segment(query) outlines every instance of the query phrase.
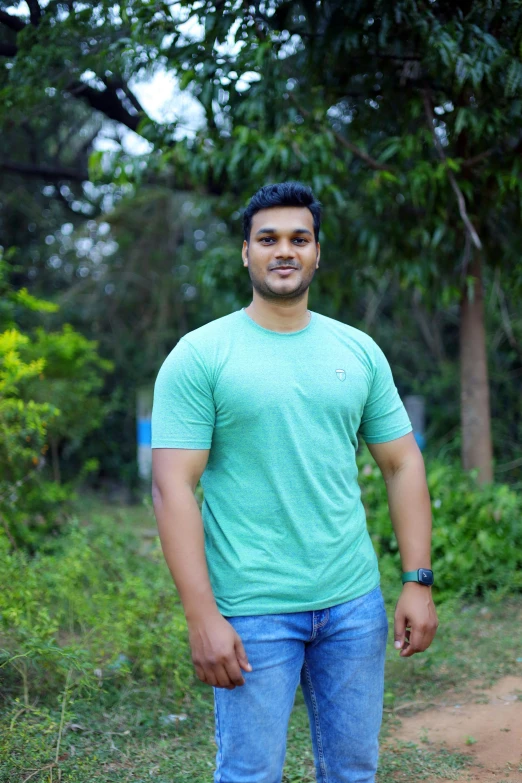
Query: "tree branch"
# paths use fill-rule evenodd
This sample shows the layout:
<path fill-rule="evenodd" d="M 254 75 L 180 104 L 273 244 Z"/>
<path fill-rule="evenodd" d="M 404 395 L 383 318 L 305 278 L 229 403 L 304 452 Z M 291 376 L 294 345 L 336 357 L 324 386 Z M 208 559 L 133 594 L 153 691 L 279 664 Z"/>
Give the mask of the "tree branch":
<path fill-rule="evenodd" d="M 341 145 L 342 145 L 348 149 L 357 157 L 364 161 L 371 169 L 385 171 L 393 172 L 394 169 L 384 164 L 381 164 L 365 152 L 349 141 L 339 133 L 337 131 L 333 131 L 334 135 Z"/>
<path fill-rule="evenodd" d="M 52 181 L 69 180 L 83 182 L 89 179 L 87 171 L 83 171 L 65 167 L 57 167 L 42 165 L 32 165 L 10 161 L 1 161 L 0 166 L 1 170 L 31 178 L 39 178 Z"/>
<path fill-rule="evenodd" d="M 38 2 L 38 0 L 26 0 L 28 6 L 30 11 L 30 21 L 33 26 L 38 26 L 42 15 L 42 12 Z"/>
<path fill-rule="evenodd" d="M 492 148 L 487 150 L 472 157 L 462 161 L 462 167 L 470 168 L 481 162 L 491 156 L 496 150 Z"/>
<path fill-rule="evenodd" d="M 369 155 L 336 131 L 332 131 L 335 137 L 341 145 L 348 149 L 357 157 L 364 161 L 371 169 L 394 172 L 394 169 L 384 164 L 381 164 Z M 297 106 L 301 114 L 306 117 L 313 119 L 312 114 L 301 106 L 299 104 L 296 97 L 290 92 L 289 96 Z"/>
<path fill-rule="evenodd" d="M 457 198 L 460 216 L 475 247 L 480 250 L 482 248 L 482 244 L 478 234 L 468 216 L 464 197 L 458 185 L 454 175 L 447 165 L 447 159 L 440 141 L 435 131 L 434 117 L 428 89 L 423 89 L 422 92 L 426 116 L 428 120 L 433 138 L 435 147 L 441 160 L 445 163 L 448 178 Z"/>
<path fill-rule="evenodd" d="M 119 84 L 108 84 L 104 91 L 98 90 L 78 80 L 66 86 L 65 90 L 74 97 L 83 99 L 90 107 L 103 113 L 109 118 L 121 123 L 130 129 L 136 132 L 141 119 L 147 115 L 137 98 L 123 81 Z M 18 47 L 14 44 L 0 42 L 0 57 L 15 57 L 18 52 Z M 127 110 L 118 96 L 117 89 L 121 89 L 131 105 L 139 114 L 132 114 Z"/>
<path fill-rule="evenodd" d="M 117 95 L 116 88 L 112 86 L 108 86 L 106 90 L 100 91 L 82 82 L 78 81 L 67 85 L 66 91 L 75 97 L 81 98 L 87 102 L 90 106 L 106 115 L 107 117 L 123 124 L 130 129 L 136 132 L 138 126 L 145 113 L 140 116 L 131 114 L 125 109 Z"/>
<path fill-rule="evenodd" d="M 495 472 L 501 472 L 513 469 L 522 465 L 522 458 L 517 458 L 514 460 L 495 467 Z"/>
<path fill-rule="evenodd" d="M 15 57 L 18 51 L 18 47 L 14 44 L 8 43 L 4 43 L 0 42 L 0 56 L 11 57 Z"/>
<path fill-rule="evenodd" d="M 143 107 L 135 95 L 130 89 L 126 81 L 122 80 L 118 85 L 124 92 L 128 99 L 136 110 L 140 113 L 145 116 L 146 113 Z"/>
<path fill-rule="evenodd" d="M 18 32 L 26 27 L 26 23 L 18 17 L 14 17 L 2 10 L 0 10 L 0 22 L 16 32 Z"/>

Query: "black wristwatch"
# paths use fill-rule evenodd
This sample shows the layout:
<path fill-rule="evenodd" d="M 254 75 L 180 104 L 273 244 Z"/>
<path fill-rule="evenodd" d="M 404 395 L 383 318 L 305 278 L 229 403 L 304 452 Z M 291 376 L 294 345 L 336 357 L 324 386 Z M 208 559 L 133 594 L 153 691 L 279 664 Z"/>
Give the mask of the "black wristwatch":
<path fill-rule="evenodd" d="M 423 568 L 416 570 L 402 573 L 402 583 L 411 582 L 416 582 L 422 584 L 426 586 L 431 586 L 434 582 L 433 571 L 429 569 L 424 569 Z"/>

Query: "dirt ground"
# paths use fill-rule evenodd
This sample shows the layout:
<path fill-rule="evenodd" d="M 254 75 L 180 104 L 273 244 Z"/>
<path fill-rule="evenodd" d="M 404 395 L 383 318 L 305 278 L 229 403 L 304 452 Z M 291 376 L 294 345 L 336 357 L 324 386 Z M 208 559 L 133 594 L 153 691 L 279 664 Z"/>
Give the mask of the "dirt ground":
<path fill-rule="evenodd" d="M 472 682 L 466 695 L 449 693 L 441 694 L 436 706 L 407 717 L 401 717 L 402 725 L 393 735 L 393 739 L 418 743 L 427 742 L 469 754 L 473 759 L 473 767 L 451 780 L 468 781 L 475 783 L 522 783 L 522 677 L 509 676 L 500 680 L 487 691 Z M 450 783 L 447 779 L 436 778 L 432 783 Z"/>

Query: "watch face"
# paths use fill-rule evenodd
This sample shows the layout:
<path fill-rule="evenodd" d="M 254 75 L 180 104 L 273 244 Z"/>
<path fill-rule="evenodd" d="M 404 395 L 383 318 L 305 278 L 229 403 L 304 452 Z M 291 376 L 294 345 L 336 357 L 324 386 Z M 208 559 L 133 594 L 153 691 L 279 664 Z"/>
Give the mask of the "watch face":
<path fill-rule="evenodd" d="M 427 569 L 419 569 L 418 575 L 420 583 L 430 586 L 433 584 L 434 580 L 432 571 Z"/>

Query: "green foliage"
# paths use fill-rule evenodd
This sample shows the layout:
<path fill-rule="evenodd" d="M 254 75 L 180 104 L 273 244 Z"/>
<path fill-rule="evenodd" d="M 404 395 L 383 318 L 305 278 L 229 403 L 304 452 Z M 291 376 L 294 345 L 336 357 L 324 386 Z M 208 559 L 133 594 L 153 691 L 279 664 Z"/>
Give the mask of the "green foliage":
<path fill-rule="evenodd" d="M 0 516 L 14 546 L 21 545 L 33 546 L 43 533 L 48 533 L 55 523 L 55 505 L 66 499 L 68 493 L 63 488 L 53 487 L 43 480 L 41 471 L 45 463 L 43 456 L 47 450 L 46 438 L 48 423 L 59 416 L 59 410 L 51 402 L 39 402 L 19 396 L 19 388 L 21 384 L 35 377 L 41 378 L 45 363 L 43 358 L 34 358 L 29 363 L 22 360 L 19 351 L 29 343 L 29 337 L 11 329 L 0 334 Z"/>
<path fill-rule="evenodd" d="M 507 485 L 499 483 L 479 486 L 476 481 L 476 471 L 464 472 L 460 467 L 437 460 L 430 460 L 426 465 L 426 476 L 432 502 L 433 536 L 432 545 L 432 562 L 436 578 L 434 591 L 439 600 L 456 596 L 469 598 L 491 594 L 502 595 L 522 591 L 522 498 Z M 401 572 L 400 557 L 390 520 L 386 487 L 379 470 L 366 447 L 357 458 L 362 498 L 367 514 L 369 530 L 383 571 L 388 574 L 394 573 L 397 580 Z"/>
<path fill-rule="evenodd" d="M 7 588 L 0 593 L 0 671 L 4 704 L 0 728 L 0 781 L 22 780 L 39 767 L 46 781 L 50 771 L 44 767 L 58 756 L 62 780 L 89 783 L 96 779 L 133 783 L 151 776 L 166 783 L 191 770 L 194 781 L 206 781 L 214 759 L 212 691 L 194 675 L 182 608 L 163 558 L 158 540 L 140 539 L 131 528 L 138 521 L 136 510 L 126 508 L 110 513 L 92 513 L 87 498 L 77 505 L 85 510 L 50 552 L 30 558 L 23 552 L 10 552 L 0 533 L 0 568 Z M 515 673 L 521 638 L 520 608 L 516 602 L 500 601 L 500 591 L 487 603 L 444 601 L 437 589 L 436 596 L 441 624 L 431 649 L 409 661 L 399 658 L 390 635 L 386 675 L 385 725 L 397 721 L 391 707 L 429 700 L 448 688 L 462 688 L 468 680 L 482 680 Z M 431 778 L 438 768 L 450 777 L 463 761 L 426 747 L 423 752 L 393 745 L 383 749 L 380 780 L 388 782 L 392 775 L 407 779 L 400 770 L 414 763 Z M 308 717 L 302 694 L 298 691 L 289 734 L 288 778 L 314 781 Z M 390 620 L 399 590 L 397 565 L 386 553 L 383 588 Z M 365 475 L 369 459 L 364 453 L 360 458 L 361 482 L 369 494 L 379 485 L 384 488 L 382 477 Z M 373 494 L 370 521 L 387 516 L 385 498 Z M 125 764 L 116 764 L 114 747 L 125 757 Z M 184 722 L 168 720 L 173 713 L 187 716 Z M 445 480 L 439 475 L 436 486 Z"/>
<path fill-rule="evenodd" d="M 101 687 L 127 684 L 137 678 L 144 682 L 175 685 L 176 698 L 181 699 L 190 687 L 193 677 L 183 612 L 157 540 L 145 556 L 141 553 L 137 536 L 127 529 L 123 530 L 109 517 L 94 517 L 86 527 L 75 518 L 51 551 L 30 558 L 24 551 L 11 551 L 6 537 L 0 531 L 0 570 L 3 575 L 4 587 L 0 595 L 0 635 L 3 672 L 11 673 L 31 698 L 45 690 L 60 692 L 66 672 L 72 670 L 75 693 L 84 695 Z"/>
<path fill-rule="evenodd" d="M 104 384 L 104 375 L 114 369 L 114 363 L 102 358 L 97 353 L 97 342 L 88 340 L 66 323 L 59 332 L 48 332 L 40 326 L 35 330 L 32 340 L 23 346 L 22 353 L 24 360 L 31 362 L 37 357 L 44 361 L 43 377 L 38 381 L 29 378 L 26 383 L 21 384 L 24 397 L 37 401 L 52 400 L 60 411 L 60 416 L 48 424 L 48 436 L 56 451 L 66 442 L 66 456 L 79 449 L 87 435 L 101 425 L 110 407 L 98 395 Z"/>
<path fill-rule="evenodd" d="M 100 461 L 101 473 L 136 484 L 133 390 L 153 379 L 162 359 L 183 333 L 246 303 L 249 281 L 239 262 L 238 212 L 259 184 L 294 177 L 310 183 L 324 204 L 323 263 L 311 293 L 316 308 L 341 321 L 363 325 L 373 305 L 372 291 L 391 275 L 397 283 L 390 334 L 395 344 L 405 342 L 403 325 L 415 294 L 421 294 L 425 320 L 445 308 L 443 327 L 457 325 L 459 304 L 468 287 L 466 231 L 450 174 L 455 180 L 483 244 L 484 275 L 495 272 L 502 318 L 492 339 L 502 374 L 492 365 L 490 398 L 502 414 L 492 423 L 496 450 L 505 479 L 521 475 L 518 454 L 521 323 L 515 303 L 522 292 L 521 225 L 522 14 L 519 4 L 412 2 L 303 3 L 275 0 L 267 5 L 183 1 L 175 5 L 130 0 L 123 6 L 106 1 L 84 6 L 48 3 L 36 21 L 27 6 L 20 3 L 13 27 L 1 25 L 7 67 L 0 71 L 0 117 L 7 162 L 21 163 L 32 176 L 21 188 L 16 165 L 7 175 L 0 202 L 0 219 L 21 251 L 28 277 L 18 279 L 22 290 L 64 291 L 70 309 L 63 319 L 98 340 L 102 354 L 115 359 L 118 371 L 103 392 L 110 399 L 103 434 L 83 441 L 87 456 Z M 182 116 L 161 124 L 148 117 L 131 86 L 164 69 L 199 106 L 205 118 L 188 132 Z M 94 237 L 91 250 L 79 253 L 70 232 L 55 229 L 119 205 L 112 213 L 111 231 L 121 245 L 114 256 Z M 195 250 L 185 213 L 175 204 L 178 195 L 197 204 L 213 196 L 212 215 L 227 224 L 228 234 L 205 238 L 207 249 Z M 91 151 L 105 118 L 134 130 L 150 143 L 148 152 L 137 155 L 113 138 L 110 149 Z M 424 375 L 425 347 L 417 328 L 408 334 L 408 382 L 414 384 Z M 453 384 L 447 401 L 441 384 L 430 400 L 438 436 L 459 402 Z M 80 436 L 56 445 L 60 467 L 78 470 Z M 447 362 L 438 354 L 432 363 L 434 389 L 438 376 L 458 378 L 456 355 Z M 457 329 L 445 329 L 444 340 L 450 352 L 458 342 Z M 48 185 L 33 175 L 50 170 Z"/>
<path fill-rule="evenodd" d="M 14 328 L 18 313 L 23 309 L 39 312 L 53 313 L 59 309 L 57 304 L 37 298 L 29 293 L 25 287 L 16 291 L 9 278 L 23 269 L 14 263 L 16 252 L 15 248 L 10 248 L 6 251 L 0 245 L 0 326 L 2 330 Z"/>
<path fill-rule="evenodd" d="M 88 437 L 80 449 L 73 450 L 73 442 L 64 443 L 61 454 L 66 459 L 65 468 L 73 473 L 85 457 L 98 460 L 102 482 L 109 477 L 136 493 L 138 486 L 136 459 L 136 391 L 140 387 L 153 382 L 160 364 L 184 333 L 201 325 L 202 319 L 216 308 L 218 317 L 234 309 L 210 288 L 211 281 L 201 284 L 196 278 L 198 263 L 211 243 L 227 240 L 226 227 L 215 210 L 216 201 L 163 187 L 142 187 L 137 194 L 124 200 L 98 223 L 89 221 L 83 230 L 70 235 L 71 247 L 64 255 L 64 261 L 71 265 L 77 263 L 75 244 L 88 244 L 99 250 L 98 258 L 87 256 L 81 262 L 86 277 L 80 277 L 56 298 L 61 307 L 59 315 L 47 318 L 53 329 L 58 329 L 64 319 L 80 331 L 95 338 L 100 355 L 111 358 L 118 370 L 106 376 L 104 387 L 98 392 L 104 403 L 102 431 Z M 60 244 L 64 239 L 60 232 L 56 232 Z M 240 265 L 240 253 L 236 254 L 236 266 Z M 229 254 L 234 252 L 228 242 Z M 64 469 L 64 458 L 59 462 Z"/>
<path fill-rule="evenodd" d="M 39 327 L 34 336 L 23 334 L 13 326 L 17 307 L 28 307 L 34 311 L 55 311 L 55 305 L 37 299 L 24 292 L 14 292 L 8 280 L 8 265 L 0 257 L 0 292 L 11 306 L 3 311 L 4 324 L 10 325 L 0 335 L 0 519 L 13 547 L 22 546 L 32 551 L 65 520 L 66 502 L 73 497 L 74 481 L 61 486 L 57 448 L 62 440 L 78 447 L 86 436 L 101 423 L 104 407 L 94 394 L 103 384 L 101 371 L 111 370 L 111 363 L 100 359 L 96 353 L 96 344 L 87 340 L 67 325 L 59 333 L 48 332 Z M 53 453 L 54 481 L 50 481 L 46 467 L 46 457 L 49 447 L 50 440 Z M 85 461 L 74 482 L 80 482 L 86 473 L 96 468 L 96 463 Z"/>

